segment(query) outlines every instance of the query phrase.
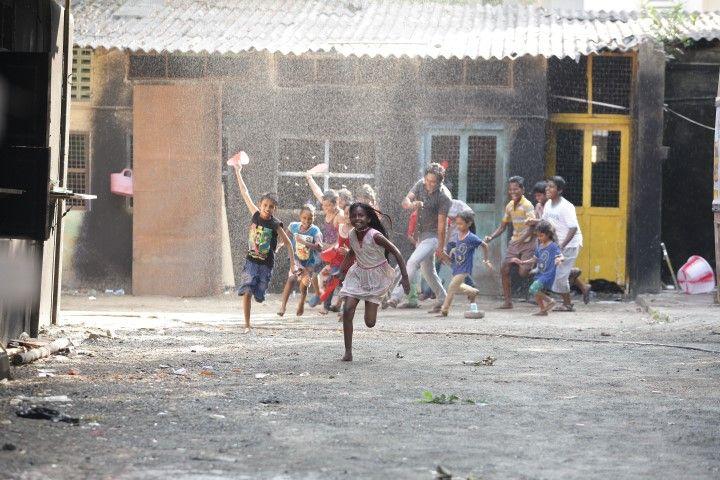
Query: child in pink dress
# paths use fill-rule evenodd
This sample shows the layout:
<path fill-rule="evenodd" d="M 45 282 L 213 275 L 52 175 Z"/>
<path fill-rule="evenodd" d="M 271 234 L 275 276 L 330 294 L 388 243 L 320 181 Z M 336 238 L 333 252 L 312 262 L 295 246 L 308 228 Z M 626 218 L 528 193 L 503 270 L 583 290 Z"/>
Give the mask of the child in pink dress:
<path fill-rule="evenodd" d="M 409 293 L 410 287 L 405 262 L 397 247 L 387 239 L 387 234 L 378 216 L 378 212 L 369 205 L 362 203 L 354 203 L 349 210 L 351 223 L 353 228 L 350 232 L 350 250 L 346 256 L 341 267 L 341 273 L 349 266 L 346 274 L 340 273 L 343 284 L 340 294 L 345 300 L 343 315 L 343 326 L 345 349 L 344 361 L 352 361 L 352 347 L 353 321 L 356 307 L 360 301 L 365 301 L 365 323 L 370 329 L 375 325 L 378 308 L 384 296 L 391 290 L 395 282 L 395 271 L 387 262 L 387 255 L 392 254 L 395 258 L 401 273 L 401 283 L 406 294 Z"/>

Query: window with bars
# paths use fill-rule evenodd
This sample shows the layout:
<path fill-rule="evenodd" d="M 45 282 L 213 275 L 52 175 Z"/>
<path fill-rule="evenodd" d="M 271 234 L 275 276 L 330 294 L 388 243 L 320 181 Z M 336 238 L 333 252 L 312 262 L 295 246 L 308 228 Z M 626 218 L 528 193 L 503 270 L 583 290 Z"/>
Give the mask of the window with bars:
<path fill-rule="evenodd" d="M 493 136 L 470 136 L 468 140 L 468 178 L 466 200 L 467 203 L 481 203 L 489 204 L 495 202 L 495 194 L 496 190 L 495 179 L 497 151 L 497 137 Z"/>
<path fill-rule="evenodd" d="M 72 133 L 69 135 L 68 150 L 67 178 L 66 187 L 75 193 L 89 193 L 90 189 L 89 146 L 89 134 L 85 133 Z M 87 209 L 89 204 L 84 200 L 79 200 L 71 199 L 66 202 L 67 206 L 71 206 L 75 209 Z"/>
<path fill-rule="evenodd" d="M 92 55 L 92 49 L 75 47 L 73 50 L 72 69 L 71 94 L 71 99 L 77 101 L 86 101 L 91 99 L 91 77 Z"/>
<path fill-rule="evenodd" d="M 592 173 L 591 186 L 591 206 L 617 208 L 619 204 L 620 170 L 621 158 L 621 135 L 620 131 L 595 130 L 592 137 L 591 156 Z"/>
<path fill-rule="evenodd" d="M 438 59 L 426 59 L 421 62 L 419 71 L 420 77 L 425 83 L 436 86 L 457 86 L 461 85 L 483 87 L 509 87 L 511 83 L 511 76 L 512 64 L 507 60 Z"/>
<path fill-rule="evenodd" d="M 445 185 L 450 191 L 453 197 L 464 201 L 470 204 L 495 204 L 496 197 L 497 136 L 464 133 L 459 135 L 445 134 L 430 134 L 429 139 L 429 160 L 442 165 L 446 168 Z"/>
<path fill-rule="evenodd" d="M 588 100 L 587 67 L 587 57 L 581 57 L 579 63 L 570 58 L 557 59 L 553 57 L 548 60 L 548 77 L 549 97 L 548 102 L 551 113 L 588 113 L 588 103 L 579 100 Z"/>
<path fill-rule="evenodd" d="M 556 175 L 561 176 L 566 182 L 565 190 L 562 195 L 570 202 L 579 207 L 583 206 L 583 175 L 584 165 L 583 142 L 584 134 L 583 130 L 569 129 L 558 129 L 556 136 Z"/>
<path fill-rule="evenodd" d="M 579 62 L 566 58 L 562 59 L 552 58 L 548 60 L 548 77 L 549 109 L 551 113 L 613 114 L 628 115 L 631 104 L 631 93 L 633 77 L 633 57 L 629 55 L 594 55 L 581 58 Z"/>
<path fill-rule="evenodd" d="M 431 162 L 437 163 L 446 168 L 444 183 L 451 193 L 453 198 L 458 198 L 459 165 L 460 159 L 460 136 L 448 135 L 434 135 L 431 139 Z"/>
<path fill-rule="evenodd" d="M 315 199 L 304 177 L 307 170 L 320 163 L 325 163 L 328 167 L 328 173 L 315 175 L 316 181 L 322 177 L 318 183 L 322 189 L 337 189 L 346 188 L 355 194 L 364 183 L 374 186 L 375 178 L 376 159 L 374 142 L 353 140 L 307 139 L 296 139 L 282 138 L 279 143 L 278 180 L 278 191 L 282 208 L 295 209 L 306 203 L 315 203 Z"/>
<path fill-rule="evenodd" d="M 625 109 L 621 109 L 599 104 L 592 104 L 592 112 L 598 114 L 627 114 L 630 106 L 632 75 L 632 57 L 624 56 L 597 56 L 592 59 L 592 101 L 612 105 L 616 105 Z"/>

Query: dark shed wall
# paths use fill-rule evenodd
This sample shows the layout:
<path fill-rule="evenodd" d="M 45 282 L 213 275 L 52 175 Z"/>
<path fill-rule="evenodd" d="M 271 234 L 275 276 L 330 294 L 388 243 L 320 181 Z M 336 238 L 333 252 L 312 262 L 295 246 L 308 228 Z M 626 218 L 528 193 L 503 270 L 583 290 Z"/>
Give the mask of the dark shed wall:
<path fill-rule="evenodd" d="M 711 209 L 713 190 L 712 184 L 713 152 L 713 131 L 698 126 L 667 112 L 664 125 L 664 145 L 669 147 L 668 157 L 663 165 L 662 237 L 668 249 L 673 266 L 677 269 L 692 255 L 701 255 L 713 266 L 715 257 L 713 226 L 713 215 Z M 715 98 L 717 94 L 720 63 L 720 44 L 701 42 L 676 60 L 668 63 L 665 81 L 665 101 L 670 108 L 705 125 L 713 126 L 715 122 Z M 668 270 L 663 270 L 663 277 L 668 284 L 672 281 Z"/>
<path fill-rule="evenodd" d="M 14 52 L 50 52 L 50 74 L 45 85 L 48 90 L 47 112 L 43 112 L 35 121 L 46 126 L 48 135 L 39 146 L 50 148 L 50 179 L 58 179 L 58 173 L 61 87 L 62 83 L 62 9 L 52 0 L 32 0 L 23 2 L 14 2 L 13 18 L 3 18 L 3 23 L 12 29 L 12 39 L 9 56 Z M 0 296 L 0 344 L 24 331 L 36 336 L 40 324 L 46 324 L 50 321 L 55 242 L 54 231 L 46 242 L 30 240 L 0 239 L 0 265 L 20 265 L 22 273 L 31 272 L 29 285 L 31 292 L 23 292 L 20 298 Z M 17 95 L 17 92 L 9 91 L 7 95 Z"/>
<path fill-rule="evenodd" d="M 270 80 L 274 58 L 257 54 L 254 58 L 253 78 L 242 82 L 225 81 L 223 91 L 223 126 L 228 153 L 244 149 L 253 161 L 244 174 L 253 197 L 258 197 L 263 191 L 275 189 L 277 184 L 278 140 L 284 136 L 303 138 L 332 138 L 357 137 L 375 141 L 377 150 L 376 183 L 382 209 L 394 219 L 395 240 L 407 251 L 410 247 L 403 238 L 408 216 L 398 208 L 401 200 L 415 181 L 420 178 L 419 148 L 424 126 L 448 121 L 454 124 L 490 123 L 503 125 L 508 149 L 508 173 L 526 176 L 529 184 L 543 177 L 545 148 L 546 102 L 545 59 L 525 57 L 513 61 L 513 88 L 430 87 L 417 81 L 418 60 L 399 60 L 403 74 L 399 83 L 388 87 L 334 87 L 328 86 L 278 87 Z M 235 275 L 237 280 L 243 265 L 249 214 L 237 191 L 233 174 L 226 176 L 227 202 Z M 290 207 L 291 211 L 281 211 L 281 218 L 286 224 L 294 220 L 296 205 L 283 205 L 280 191 L 281 208 Z M 284 251 L 278 256 L 280 272 L 285 270 L 286 255 Z M 284 281 L 283 275 L 275 275 L 276 282 Z"/>

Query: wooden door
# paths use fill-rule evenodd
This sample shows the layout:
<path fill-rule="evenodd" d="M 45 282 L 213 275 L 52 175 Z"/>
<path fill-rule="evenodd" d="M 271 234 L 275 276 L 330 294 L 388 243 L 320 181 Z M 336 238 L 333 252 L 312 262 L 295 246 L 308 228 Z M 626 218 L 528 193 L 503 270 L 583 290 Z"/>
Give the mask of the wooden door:
<path fill-rule="evenodd" d="M 436 162 L 442 164 L 447 161 L 446 178 L 445 182 L 452 194 L 452 198 L 464 201 L 474 210 L 477 234 L 481 237 L 493 232 L 501 220 L 504 204 L 506 200 L 505 179 L 507 169 L 503 131 L 496 129 L 459 129 L 432 129 L 426 134 L 423 147 L 425 163 Z M 484 293 L 498 293 L 496 275 L 482 267 L 482 254 L 477 254 L 473 276 L 481 281 L 478 286 Z M 493 242 L 489 244 L 491 260 L 494 265 L 499 265 L 506 247 L 504 242 Z"/>
<path fill-rule="evenodd" d="M 627 125 L 579 124 L 556 124 L 554 128 L 548 165 L 548 173 L 562 176 L 567 182 L 564 197 L 575 205 L 583 237 L 583 246 L 577 264 L 586 279 L 604 279 L 622 285 L 626 283 L 627 225 L 629 158 L 629 129 Z"/>
<path fill-rule="evenodd" d="M 217 86 L 183 83 L 175 85 L 135 85 L 134 90 L 133 140 L 134 156 L 133 258 L 133 293 L 137 295 L 207 296 L 219 293 L 222 289 L 222 217 L 223 211 L 220 160 L 221 130 Z"/>

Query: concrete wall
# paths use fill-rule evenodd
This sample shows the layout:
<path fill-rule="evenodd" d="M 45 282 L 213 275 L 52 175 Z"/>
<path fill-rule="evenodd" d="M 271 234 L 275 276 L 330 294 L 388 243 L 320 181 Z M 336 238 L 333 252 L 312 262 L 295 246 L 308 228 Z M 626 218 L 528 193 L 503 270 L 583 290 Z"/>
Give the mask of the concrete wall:
<path fill-rule="evenodd" d="M 401 78 L 398 83 L 389 87 L 331 86 L 280 87 L 273 81 L 275 57 L 257 54 L 254 58 L 251 79 L 235 82 L 227 79 L 223 87 L 223 134 L 226 139 L 228 152 L 246 150 L 253 160 L 244 175 L 253 196 L 277 188 L 278 144 L 281 137 L 344 139 L 357 136 L 375 142 L 377 154 L 375 181 L 382 209 L 394 219 L 394 238 L 407 254 L 411 246 L 403 239 L 408 217 L 399 207 L 401 200 L 415 181 L 420 178 L 419 150 L 424 127 L 434 123 L 472 124 L 483 123 L 500 125 L 504 130 L 508 148 L 509 174 L 525 175 L 529 185 L 542 177 L 545 163 L 546 86 L 544 58 L 523 57 L 513 62 L 513 80 L 511 88 L 483 87 L 429 87 L 418 80 L 419 60 L 400 59 Z M 236 280 L 241 272 L 246 246 L 246 234 L 249 216 L 231 175 L 226 183 L 231 241 Z M 282 191 L 280 218 L 287 223 L 295 219 L 297 205 L 282 205 Z M 284 252 L 278 256 L 278 269 L 285 272 L 287 261 Z M 284 275 L 274 275 L 275 288 L 284 281 Z"/>

